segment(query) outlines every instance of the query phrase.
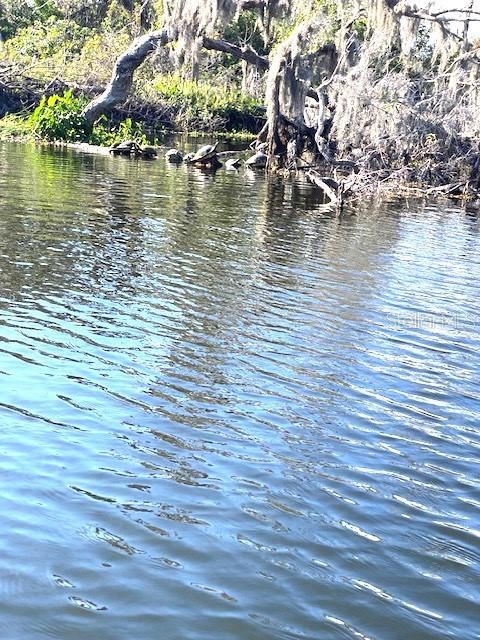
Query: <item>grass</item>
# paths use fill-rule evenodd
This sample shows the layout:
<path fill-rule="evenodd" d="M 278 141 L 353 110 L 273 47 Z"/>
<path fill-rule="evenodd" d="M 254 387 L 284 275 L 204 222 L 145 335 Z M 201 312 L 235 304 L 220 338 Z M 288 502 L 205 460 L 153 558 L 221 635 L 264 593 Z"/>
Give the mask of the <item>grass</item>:
<path fill-rule="evenodd" d="M 156 99 L 175 109 L 174 123 L 177 129 L 185 131 L 247 132 L 254 133 L 258 131 L 260 122 L 264 116 L 264 109 L 255 99 L 242 93 L 237 89 L 223 85 L 213 85 L 205 82 L 186 80 L 177 75 L 171 76 L 158 76 L 153 83 Z"/>
<path fill-rule="evenodd" d="M 29 114 L 23 113 L 17 114 L 8 114 L 1 118 L 0 119 L 0 140 L 7 140 L 11 139 L 26 140 L 32 137 L 31 130 L 28 123 L 28 118 Z"/>

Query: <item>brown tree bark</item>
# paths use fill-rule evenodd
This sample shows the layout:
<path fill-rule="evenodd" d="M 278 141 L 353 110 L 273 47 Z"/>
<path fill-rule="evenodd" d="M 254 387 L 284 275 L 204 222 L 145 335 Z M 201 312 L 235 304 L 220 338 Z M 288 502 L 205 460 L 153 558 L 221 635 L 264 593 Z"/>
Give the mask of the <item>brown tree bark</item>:
<path fill-rule="evenodd" d="M 266 57 L 260 56 L 252 47 L 239 47 L 222 40 L 205 37 L 203 39 L 203 45 L 205 49 L 220 51 L 231 55 L 238 59 L 244 60 L 250 64 L 257 66 L 261 70 L 267 70 L 269 67 L 269 61 Z"/>

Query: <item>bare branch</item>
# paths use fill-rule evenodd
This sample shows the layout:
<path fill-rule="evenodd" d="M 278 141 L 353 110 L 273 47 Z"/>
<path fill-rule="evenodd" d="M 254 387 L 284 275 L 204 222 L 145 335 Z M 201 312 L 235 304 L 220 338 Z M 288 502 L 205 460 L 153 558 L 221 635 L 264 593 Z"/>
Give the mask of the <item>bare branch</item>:
<path fill-rule="evenodd" d="M 399 11 L 397 15 L 402 15 L 408 17 L 414 18 L 418 18 L 423 20 L 445 24 L 452 22 L 465 22 L 465 17 L 457 17 L 459 18 L 451 17 L 446 18 L 441 16 L 441 14 L 437 15 L 421 11 L 405 9 L 406 10 Z M 468 18 L 469 22 L 480 22 L 480 16 L 475 18 Z"/>
<path fill-rule="evenodd" d="M 269 63 L 268 59 L 260 55 L 250 46 L 241 47 L 231 44 L 224 40 L 214 39 L 207 37 L 203 37 L 203 45 L 206 49 L 220 51 L 231 55 L 238 59 L 241 59 L 257 67 L 262 70 L 267 70 L 269 67 Z"/>
<path fill-rule="evenodd" d="M 430 14 L 434 17 L 438 17 L 451 13 L 456 13 L 454 14 L 462 13 L 476 15 L 480 16 L 480 11 L 471 10 L 467 9 L 450 9 L 437 12 Z M 447 18 L 448 21 L 451 18 Z M 462 21 L 464 20 L 463 18 Z"/>

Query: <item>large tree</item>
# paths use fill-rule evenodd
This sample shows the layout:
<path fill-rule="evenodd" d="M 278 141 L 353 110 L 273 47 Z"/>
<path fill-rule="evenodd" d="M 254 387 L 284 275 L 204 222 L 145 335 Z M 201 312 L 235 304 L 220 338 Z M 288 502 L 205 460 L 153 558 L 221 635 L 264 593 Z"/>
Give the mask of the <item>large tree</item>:
<path fill-rule="evenodd" d="M 135 70 L 159 47 L 173 45 L 178 60 L 197 60 L 204 50 L 226 51 L 246 64 L 256 66 L 266 77 L 267 123 L 259 137 L 268 143 L 270 163 L 287 167 L 320 161 L 340 166 L 363 162 L 376 169 L 410 166 L 412 158 L 421 156 L 418 145 L 430 145 L 430 152 L 416 165 L 419 172 L 433 170 L 428 158 L 440 161 L 442 155 L 463 156 L 470 141 L 479 139 L 480 122 L 476 116 L 480 96 L 477 87 L 479 62 L 477 50 L 468 40 L 468 25 L 480 17 L 468 5 L 464 11 L 427 13 L 402 0 L 164 0 L 163 28 L 140 35 L 117 61 L 109 85 L 85 110 L 86 119 L 93 122 L 105 111 L 125 100 L 131 90 Z M 245 10 L 257 12 L 269 56 L 261 56 L 249 46 L 236 46 L 222 38 L 226 28 Z"/>

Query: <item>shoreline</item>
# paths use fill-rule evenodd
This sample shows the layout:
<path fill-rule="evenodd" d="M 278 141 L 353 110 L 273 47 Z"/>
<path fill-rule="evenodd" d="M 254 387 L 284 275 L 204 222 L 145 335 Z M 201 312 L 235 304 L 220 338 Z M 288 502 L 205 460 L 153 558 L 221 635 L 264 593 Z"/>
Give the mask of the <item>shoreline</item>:
<path fill-rule="evenodd" d="M 328 200 L 324 205 L 341 210 L 346 205 L 353 205 L 363 199 L 378 197 L 384 199 L 394 198 L 405 199 L 411 198 L 418 199 L 433 199 L 440 198 L 445 201 L 452 201 L 462 205 L 473 204 L 480 205 L 480 192 L 469 187 L 469 180 L 458 180 L 448 184 L 439 186 L 423 182 L 410 182 L 394 177 L 394 169 L 390 176 L 381 180 L 370 177 L 365 183 L 365 176 L 360 177 L 364 182 L 360 189 L 342 190 L 347 181 L 349 176 L 338 180 L 338 189 L 334 189 L 334 193 L 329 193 L 330 189 L 324 189 L 322 184 L 308 178 L 303 170 L 288 171 L 275 172 L 275 175 L 288 179 L 300 177 L 304 180 L 324 193 Z M 38 139 L 32 136 L 10 136 L 0 138 L 0 143 L 33 144 L 46 147 L 68 149 L 91 155 L 111 156 L 109 146 L 94 145 L 87 142 L 50 141 Z M 225 138 L 224 133 L 197 133 L 180 132 L 165 134 L 165 138 L 208 139 Z M 334 174 L 334 169 L 325 167 L 325 179 L 330 179 Z M 169 146 L 156 144 L 155 147 Z M 235 142 L 228 139 L 224 142 Z M 158 160 L 163 156 L 159 155 Z"/>

